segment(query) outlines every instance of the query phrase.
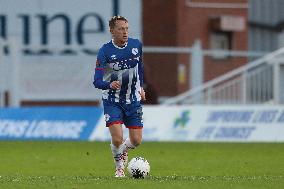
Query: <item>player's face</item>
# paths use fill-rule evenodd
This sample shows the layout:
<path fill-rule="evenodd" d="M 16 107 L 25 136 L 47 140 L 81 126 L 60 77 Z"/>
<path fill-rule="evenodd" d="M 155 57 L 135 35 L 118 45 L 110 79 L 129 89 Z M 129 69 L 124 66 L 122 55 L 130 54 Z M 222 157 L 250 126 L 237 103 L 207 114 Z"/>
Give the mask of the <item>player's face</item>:
<path fill-rule="evenodd" d="M 115 27 L 112 29 L 111 30 L 112 35 L 115 43 L 118 45 L 124 45 L 128 40 L 128 22 L 121 20 L 117 20 L 116 23 Z"/>

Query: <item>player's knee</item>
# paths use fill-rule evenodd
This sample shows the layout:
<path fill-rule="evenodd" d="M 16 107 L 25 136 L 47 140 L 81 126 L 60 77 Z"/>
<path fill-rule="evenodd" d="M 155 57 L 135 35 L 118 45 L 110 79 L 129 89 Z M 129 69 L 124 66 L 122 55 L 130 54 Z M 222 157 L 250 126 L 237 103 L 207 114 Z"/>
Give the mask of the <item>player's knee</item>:
<path fill-rule="evenodd" d="M 138 146 L 140 145 L 142 141 L 141 140 L 139 141 L 135 141 L 133 145 L 137 147 Z"/>
<path fill-rule="evenodd" d="M 116 147 L 118 147 L 123 143 L 123 139 L 119 138 L 113 138 L 112 140 L 112 144 Z"/>
<path fill-rule="evenodd" d="M 132 145 L 134 145 L 136 147 L 140 145 L 142 141 L 143 140 L 139 137 L 134 137 L 134 139 L 133 137 L 131 141 Z"/>

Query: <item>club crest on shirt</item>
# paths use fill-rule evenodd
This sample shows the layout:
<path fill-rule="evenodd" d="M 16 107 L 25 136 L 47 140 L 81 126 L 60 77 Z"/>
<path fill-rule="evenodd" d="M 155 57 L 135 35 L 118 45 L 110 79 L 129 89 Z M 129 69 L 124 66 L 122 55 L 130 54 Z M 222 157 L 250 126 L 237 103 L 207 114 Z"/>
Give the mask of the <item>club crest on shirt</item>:
<path fill-rule="evenodd" d="M 138 49 L 136 48 L 132 48 L 132 54 L 136 55 L 137 53 L 138 55 Z"/>

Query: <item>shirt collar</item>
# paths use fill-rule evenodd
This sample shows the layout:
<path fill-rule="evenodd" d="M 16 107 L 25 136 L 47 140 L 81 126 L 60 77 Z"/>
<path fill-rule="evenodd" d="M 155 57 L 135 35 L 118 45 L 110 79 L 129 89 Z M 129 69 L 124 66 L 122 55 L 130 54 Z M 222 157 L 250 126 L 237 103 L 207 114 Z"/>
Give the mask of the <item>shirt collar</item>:
<path fill-rule="evenodd" d="M 127 41 L 123 47 L 120 47 L 115 44 L 113 38 L 112 41 L 111 39 L 112 43 L 114 46 L 115 47 L 119 49 L 123 49 L 127 47 L 128 43 Z"/>

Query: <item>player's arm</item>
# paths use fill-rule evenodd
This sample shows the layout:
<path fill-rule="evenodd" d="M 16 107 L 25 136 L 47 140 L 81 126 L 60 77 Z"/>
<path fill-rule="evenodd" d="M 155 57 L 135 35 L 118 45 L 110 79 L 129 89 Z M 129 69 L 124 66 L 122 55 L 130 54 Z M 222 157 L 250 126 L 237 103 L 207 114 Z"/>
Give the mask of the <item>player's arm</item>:
<path fill-rule="evenodd" d="M 146 100 L 145 92 L 143 88 L 144 76 L 143 60 L 142 57 L 143 54 L 142 49 L 142 45 L 140 42 L 140 46 L 141 45 L 139 49 L 140 53 L 139 53 L 141 57 L 140 56 L 140 61 L 138 65 L 138 71 L 140 82 L 141 91 L 140 92 L 141 98 L 142 100 Z"/>
<path fill-rule="evenodd" d="M 93 83 L 96 88 L 106 90 L 106 89 L 110 89 L 110 82 L 106 81 L 103 80 L 104 73 L 106 68 L 106 58 L 104 54 L 102 49 L 100 49 L 97 57 L 96 66 L 95 70 L 94 79 Z"/>
<path fill-rule="evenodd" d="M 96 63 L 96 67 L 94 76 L 94 80 L 93 83 L 96 88 L 105 90 L 109 89 L 113 89 L 115 90 L 120 88 L 120 84 L 119 81 L 107 82 L 109 81 L 104 81 L 103 78 L 106 67 L 106 58 L 104 54 L 102 49 L 100 49 L 98 55 Z"/>

